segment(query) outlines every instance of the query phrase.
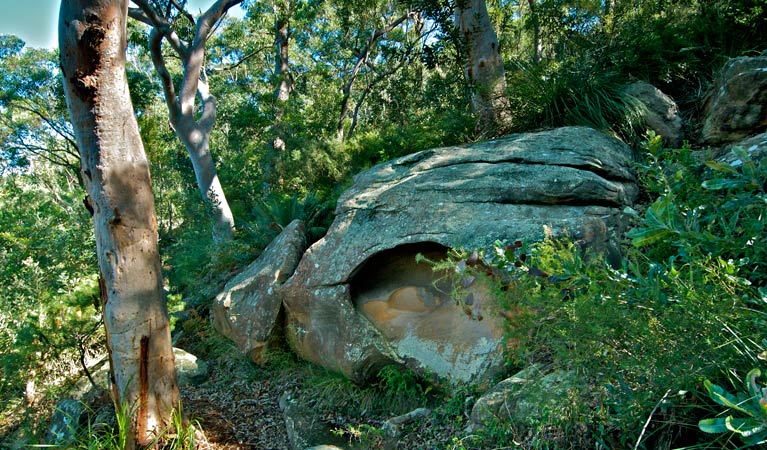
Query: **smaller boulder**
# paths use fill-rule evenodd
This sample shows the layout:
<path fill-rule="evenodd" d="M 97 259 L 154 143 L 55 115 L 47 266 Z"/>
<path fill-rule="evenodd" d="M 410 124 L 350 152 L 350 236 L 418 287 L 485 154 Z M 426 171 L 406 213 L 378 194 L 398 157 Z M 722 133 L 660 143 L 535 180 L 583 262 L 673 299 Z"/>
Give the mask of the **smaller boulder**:
<path fill-rule="evenodd" d="M 333 433 L 331 427 L 324 423 L 315 411 L 294 399 L 290 393 L 286 392 L 279 398 L 279 405 L 284 417 L 288 439 L 292 450 L 323 449 L 327 450 L 343 448 L 345 443 L 343 438 Z"/>
<path fill-rule="evenodd" d="M 680 146 L 684 137 L 683 128 L 683 121 L 679 113 L 679 109 L 676 103 L 667 95 L 654 86 L 648 83 L 639 81 L 626 86 L 625 93 L 635 98 L 644 106 L 646 110 L 644 119 L 646 127 L 654 131 L 663 138 L 667 145 L 671 147 L 676 148 Z"/>
<path fill-rule="evenodd" d="M 257 363 L 264 363 L 266 351 L 278 327 L 281 302 L 278 289 L 293 273 L 307 245 L 307 233 L 304 223 L 296 219 L 288 225 L 278 237 L 274 239 L 259 257 L 237 276 L 227 283 L 224 289 L 216 298 L 212 307 L 212 319 L 214 327 L 218 332 L 234 341 L 239 349 Z"/>
<path fill-rule="evenodd" d="M 746 152 L 751 161 L 760 162 L 767 157 L 767 133 L 763 133 L 753 137 L 726 147 L 724 150 L 724 155 L 718 158 L 720 161 L 729 163 L 734 167 L 740 166 L 743 162 L 737 154 L 735 149 L 739 149 Z"/>
<path fill-rule="evenodd" d="M 72 399 L 63 399 L 57 404 L 53 414 L 47 436 L 46 442 L 51 445 L 65 447 L 73 443 L 77 437 L 81 418 L 86 411 L 86 407 L 84 403 L 78 400 Z"/>
<path fill-rule="evenodd" d="M 708 96 L 704 109 L 704 118 L 701 139 L 705 145 L 721 145 L 736 142 L 753 135 L 764 132 L 767 127 L 767 56 L 745 57 L 735 58 L 727 62 Z"/>
<path fill-rule="evenodd" d="M 569 371 L 556 371 L 546 374 L 537 366 L 531 366 L 502 381 L 485 393 L 475 404 L 471 413 L 471 429 L 479 429 L 491 422 L 523 424 L 522 425 L 539 423 L 543 420 L 551 420 L 551 413 L 560 410 L 560 406 L 563 400 L 569 397 L 569 391 L 578 387 L 578 381 L 575 372 Z"/>
<path fill-rule="evenodd" d="M 190 353 L 178 348 L 174 347 L 173 350 L 175 361 L 175 365 L 177 380 L 177 384 L 180 386 L 200 384 L 206 380 L 208 376 L 208 370 L 207 363 Z"/>
<path fill-rule="evenodd" d="M 426 408 L 419 408 L 402 415 L 391 418 L 385 421 L 382 426 L 382 430 L 387 438 L 398 438 L 401 434 L 401 428 L 406 424 L 425 418 L 431 414 L 431 410 Z"/>

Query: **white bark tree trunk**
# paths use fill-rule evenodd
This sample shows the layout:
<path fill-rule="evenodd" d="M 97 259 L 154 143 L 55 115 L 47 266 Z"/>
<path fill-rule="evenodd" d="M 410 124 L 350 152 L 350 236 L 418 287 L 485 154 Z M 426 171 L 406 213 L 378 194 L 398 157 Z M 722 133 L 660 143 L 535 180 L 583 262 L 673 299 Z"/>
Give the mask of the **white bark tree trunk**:
<path fill-rule="evenodd" d="M 457 27 L 466 43 L 465 75 L 472 88 L 472 103 L 473 109 L 478 118 L 477 130 L 483 135 L 493 134 L 506 128 L 510 119 L 509 103 L 506 93 L 505 71 L 496 34 L 489 16 L 485 0 L 458 0 L 456 4 L 455 19 Z"/>
<path fill-rule="evenodd" d="M 149 168 L 130 99 L 125 69 L 126 27 L 128 0 L 62 0 L 59 22 L 59 45 L 66 98 L 80 153 L 83 177 L 92 207 L 99 267 L 102 277 L 102 294 L 104 317 L 112 374 L 112 391 L 116 401 L 129 407 L 131 412 L 131 428 L 128 432 L 130 448 L 147 443 L 170 422 L 171 411 L 179 403 L 169 325 L 163 290 L 154 202 L 150 182 Z"/>
<path fill-rule="evenodd" d="M 144 0 L 132 0 L 139 8 L 130 9 L 130 16 L 154 28 L 150 36 L 150 47 L 153 63 L 163 85 L 165 99 L 169 110 L 169 119 L 181 141 L 185 146 L 192 162 L 199 190 L 204 200 L 209 203 L 213 228 L 213 237 L 216 242 L 228 241 L 233 238 L 235 230 L 234 218 L 218 176 L 210 149 L 210 138 L 216 116 L 216 101 L 214 96 L 210 93 L 203 65 L 205 57 L 205 46 L 215 24 L 229 9 L 243 0 L 218 0 L 196 21 L 185 11 L 180 12 L 195 25 L 195 34 L 192 42 L 188 43 L 181 40 L 168 21 L 157 12 L 151 2 Z M 183 75 L 178 97 L 165 63 L 165 57 L 162 51 L 162 43 L 166 38 L 172 49 L 180 59 L 183 67 Z M 195 118 L 195 106 L 198 96 L 202 105 L 202 111 L 199 119 Z"/>

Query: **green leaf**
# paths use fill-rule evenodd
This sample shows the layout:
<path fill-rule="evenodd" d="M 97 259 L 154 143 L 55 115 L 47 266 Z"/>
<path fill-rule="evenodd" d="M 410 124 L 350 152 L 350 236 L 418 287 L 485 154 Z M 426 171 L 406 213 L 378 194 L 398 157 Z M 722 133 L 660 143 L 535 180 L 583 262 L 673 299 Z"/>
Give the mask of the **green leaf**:
<path fill-rule="evenodd" d="M 674 234 L 674 231 L 667 228 L 634 228 L 627 233 L 627 236 L 632 239 L 632 244 L 637 247 L 641 247 L 662 240 L 667 237 Z"/>
<path fill-rule="evenodd" d="M 704 189 L 713 190 L 720 190 L 737 187 L 742 184 L 742 180 L 736 180 L 724 178 L 717 178 L 713 179 L 704 181 L 701 185 Z"/>
<path fill-rule="evenodd" d="M 749 446 L 753 446 L 767 443 L 767 432 L 762 432 L 757 434 L 749 436 L 742 436 L 742 440 Z"/>
<path fill-rule="evenodd" d="M 761 422 L 751 418 L 735 418 L 729 415 L 725 420 L 725 425 L 727 429 L 736 433 L 744 437 L 750 437 L 767 430 L 767 423 Z"/>
<path fill-rule="evenodd" d="M 752 398 L 756 398 L 757 400 L 761 398 L 761 389 L 757 384 L 756 379 L 761 376 L 761 371 L 757 368 L 753 368 L 747 375 L 745 381 L 746 388 Z"/>
<path fill-rule="evenodd" d="M 723 172 L 731 174 L 738 174 L 737 170 L 729 164 L 727 163 L 715 161 L 707 161 L 705 164 L 710 168 L 718 172 Z"/>
<path fill-rule="evenodd" d="M 741 412 L 750 416 L 752 415 L 752 413 L 740 406 L 737 399 L 719 386 L 710 382 L 709 380 L 705 380 L 704 385 L 711 399 L 721 405 Z"/>
<path fill-rule="evenodd" d="M 699 421 L 698 426 L 700 430 L 706 433 L 723 433 L 728 431 L 727 427 L 725 424 L 725 418 L 712 418 L 710 419 L 704 419 Z"/>

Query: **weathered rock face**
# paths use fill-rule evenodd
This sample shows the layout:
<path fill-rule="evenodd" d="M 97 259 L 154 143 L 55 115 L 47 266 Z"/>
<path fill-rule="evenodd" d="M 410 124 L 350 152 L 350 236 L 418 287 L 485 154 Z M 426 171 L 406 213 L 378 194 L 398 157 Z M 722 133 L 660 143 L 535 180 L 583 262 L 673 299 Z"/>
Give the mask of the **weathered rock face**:
<path fill-rule="evenodd" d="M 721 161 L 729 163 L 735 167 L 740 166 L 743 162 L 735 151 L 737 148 L 745 151 L 749 158 L 756 162 L 760 162 L 767 158 L 767 133 L 762 133 L 740 142 L 731 145 L 724 149 L 725 154 L 719 158 Z"/>
<path fill-rule="evenodd" d="M 704 108 L 704 121 L 701 138 L 704 144 L 719 145 L 735 142 L 756 134 L 764 132 L 767 127 L 767 56 L 760 57 L 743 57 L 732 59 L 725 65 L 719 78 L 714 87 Z"/>
<path fill-rule="evenodd" d="M 455 381 L 471 381 L 479 374 L 488 374 L 503 363 L 503 355 L 500 350 L 505 329 L 498 313 L 493 310 L 494 298 L 481 281 L 474 282 L 463 295 L 472 295 L 473 307 L 482 309 L 482 320 L 466 314 L 451 296 L 451 271 L 435 272 L 429 264 L 415 262 L 418 253 L 432 261 L 443 260 L 448 249 L 437 244 L 421 243 L 403 245 L 376 254 L 363 264 L 351 280 L 351 297 L 358 311 L 362 313 L 394 348 L 398 356 L 415 367 L 424 366 L 431 372 Z"/>
<path fill-rule="evenodd" d="M 502 381 L 484 394 L 475 404 L 472 410 L 470 427 L 476 430 L 490 423 L 502 424 L 507 423 L 535 423 L 545 419 L 550 420 L 555 419 L 550 416 L 553 412 L 562 411 L 561 405 L 564 399 L 568 398 L 568 391 L 582 387 L 573 371 L 556 371 L 546 374 L 541 371 L 539 367 L 532 366 Z"/>
<path fill-rule="evenodd" d="M 212 309 L 213 324 L 217 331 L 233 340 L 241 351 L 249 355 L 253 361 L 259 363 L 263 362 L 266 349 L 275 329 L 279 324 L 278 318 L 281 308 L 281 301 L 276 291 L 288 278 L 293 272 L 307 246 L 307 237 L 304 224 L 297 220 L 287 226 L 283 231 L 264 251 L 254 262 L 229 282 L 215 300 Z"/>
<path fill-rule="evenodd" d="M 681 146 L 683 135 L 683 121 L 679 114 L 679 110 L 677 105 L 672 99 L 657 88 L 650 84 L 645 82 L 635 82 L 626 87 L 626 93 L 634 97 L 646 107 L 647 111 L 645 118 L 645 126 L 654 131 L 664 139 L 667 145 L 675 148 Z"/>
<path fill-rule="evenodd" d="M 415 254 L 422 253 L 439 259 L 448 247 L 489 248 L 497 239 L 542 239 L 545 227 L 554 235 L 568 234 L 583 243 L 607 251 L 611 248 L 610 230 L 620 225 L 622 208 L 633 201 L 637 191 L 630 168 L 631 152 L 624 144 L 588 128 L 572 127 L 533 134 L 522 134 L 467 146 L 427 150 L 376 166 L 356 177 L 354 185 L 339 198 L 335 220 L 324 239 L 314 244 L 304 255 L 295 272 L 281 290 L 287 314 L 286 334 L 293 348 L 302 357 L 360 381 L 375 373 L 384 363 L 399 362 L 456 381 L 478 382 L 500 365 L 503 344 L 501 324 L 492 310 L 492 300 L 481 284 L 472 287 L 475 300 L 486 305 L 482 322 L 468 317 L 455 304 L 428 265 L 415 265 Z"/>

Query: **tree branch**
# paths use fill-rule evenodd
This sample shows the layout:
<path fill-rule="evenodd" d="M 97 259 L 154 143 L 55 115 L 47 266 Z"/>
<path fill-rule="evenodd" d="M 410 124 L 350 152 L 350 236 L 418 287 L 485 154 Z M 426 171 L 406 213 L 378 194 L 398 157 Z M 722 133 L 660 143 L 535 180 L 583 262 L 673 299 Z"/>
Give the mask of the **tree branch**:
<path fill-rule="evenodd" d="M 150 51 L 153 63 L 162 83 L 165 97 L 169 112 L 169 116 L 171 123 L 175 124 L 177 121 L 181 112 L 176 97 L 175 90 L 171 76 L 167 69 L 162 53 L 161 46 L 163 36 L 154 28 L 150 33 Z"/>
<path fill-rule="evenodd" d="M 185 10 L 185 8 L 176 1 L 178 0 L 170 0 L 170 4 L 171 4 L 178 10 L 180 14 L 186 18 L 189 21 L 190 25 L 194 26 L 195 25 L 195 21 L 193 15 Z"/>
<path fill-rule="evenodd" d="M 271 45 L 269 46 L 265 46 L 252 51 L 244 56 L 236 62 L 230 65 L 223 67 L 209 67 L 208 70 L 219 72 L 232 70 L 238 67 L 252 58 L 263 52 L 271 49 Z"/>
<path fill-rule="evenodd" d="M 188 44 L 181 40 L 177 33 L 172 29 L 171 25 L 166 19 L 159 15 L 152 5 L 145 0 L 131 0 L 140 8 L 129 8 L 129 16 L 134 19 L 146 24 L 158 31 L 162 36 L 166 38 L 173 49 L 180 58 L 184 59 L 188 53 Z"/>
<path fill-rule="evenodd" d="M 184 66 L 184 71 L 180 94 L 181 114 L 186 115 L 193 116 L 194 110 L 194 103 L 198 88 L 198 85 L 205 57 L 205 47 L 207 40 L 211 33 L 216 22 L 232 7 L 242 2 L 242 0 L 217 0 L 197 21 L 195 35 L 189 52 L 183 60 Z"/>
<path fill-rule="evenodd" d="M 351 72 L 350 77 L 346 84 L 342 90 L 344 96 L 341 103 L 341 110 L 337 126 L 337 135 L 343 139 L 344 123 L 349 113 L 349 103 L 351 95 L 351 90 L 360 70 L 366 63 L 372 50 L 373 45 L 383 36 L 390 32 L 413 14 L 409 11 L 386 25 L 380 30 L 374 32 L 363 49 L 359 53 L 358 59 Z"/>

